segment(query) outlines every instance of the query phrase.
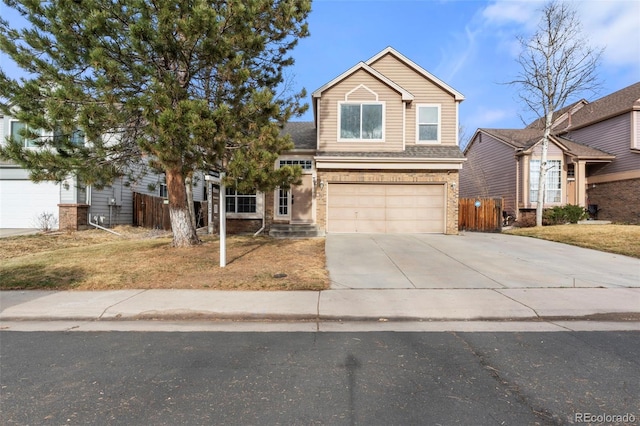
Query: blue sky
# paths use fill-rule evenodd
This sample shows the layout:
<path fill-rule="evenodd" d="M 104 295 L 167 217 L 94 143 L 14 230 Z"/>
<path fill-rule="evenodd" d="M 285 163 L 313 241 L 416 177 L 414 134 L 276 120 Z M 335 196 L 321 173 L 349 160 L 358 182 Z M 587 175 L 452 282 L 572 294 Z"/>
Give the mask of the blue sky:
<path fill-rule="evenodd" d="M 518 103 L 516 88 L 502 83 L 514 80 L 519 69 L 515 61 L 519 50 L 516 35 L 529 36 L 534 31 L 539 19 L 539 10 L 545 3 L 541 0 L 314 0 L 309 20 L 310 37 L 303 39 L 292 53 L 296 63 L 288 72 L 295 91 L 306 88 L 309 95 L 315 90 L 361 61 L 367 60 L 386 47 L 391 46 L 466 96 L 460 107 L 460 123 L 469 138 L 478 127 L 499 128 L 522 128 L 522 120 L 531 121 L 535 117 Z M 574 3 L 592 46 L 605 48 L 599 73 L 603 84 L 598 94 L 587 93 L 583 97 L 593 100 L 634 83 L 640 80 L 640 0 L 566 0 Z M 11 75 L 18 73 L 5 57 L 0 57 L 0 66 Z M 14 13 L 2 3 L 0 13 L 11 20 Z M 313 120 L 310 108 L 306 115 L 293 119 L 297 121 Z"/>
<path fill-rule="evenodd" d="M 309 19 L 310 37 L 301 40 L 293 53 L 296 63 L 290 71 L 296 87 L 305 87 L 309 94 L 361 61 L 365 61 L 389 45 L 463 94 L 466 99 L 460 106 L 460 123 L 470 138 L 477 127 L 500 128 L 521 128 L 523 118 L 528 122 L 536 117 L 518 104 L 516 88 L 502 83 L 514 80 L 520 67 L 515 62 L 519 50 L 516 35 L 528 36 L 532 34 L 538 22 L 539 10 L 546 4 L 542 1 L 490 0 L 391 0 L 315 0 Z M 593 100 L 634 83 L 640 81 L 640 0 L 587 0 L 574 2 L 585 31 L 593 46 L 605 47 L 599 74 L 603 84 L 598 95 L 587 93 L 582 97 Z M 310 111 L 295 121 L 312 120 Z"/>

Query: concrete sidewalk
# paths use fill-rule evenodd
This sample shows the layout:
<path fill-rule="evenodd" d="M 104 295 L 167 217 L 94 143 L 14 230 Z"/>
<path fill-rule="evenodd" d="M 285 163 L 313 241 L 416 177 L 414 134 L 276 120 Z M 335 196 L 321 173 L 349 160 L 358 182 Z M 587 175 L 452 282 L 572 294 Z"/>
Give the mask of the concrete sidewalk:
<path fill-rule="evenodd" d="M 387 320 L 391 321 L 514 320 L 607 318 L 640 321 L 640 288 L 514 288 L 510 289 L 399 289 L 377 290 L 328 290 L 317 292 L 278 292 L 185 290 L 50 291 L 0 291 L 0 321 L 75 320 L 79 321 L 160 319 L 165 320 L 201 320 L 205 319 L 307 321 L 374 321 Z"/>

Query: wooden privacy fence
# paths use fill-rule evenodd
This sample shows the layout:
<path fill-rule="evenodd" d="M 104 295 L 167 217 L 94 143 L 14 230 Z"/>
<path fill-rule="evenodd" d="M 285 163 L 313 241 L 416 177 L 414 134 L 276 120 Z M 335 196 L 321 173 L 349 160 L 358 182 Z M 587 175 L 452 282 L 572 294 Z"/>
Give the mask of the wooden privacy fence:
<path fill-rule="evenodd" d="M 169 212 L 169 205 L 165 204 L 166 198 L 158 197 L 133 192 L 133 225 L 148 228 L 156 229 L 171 230 L 171 226 Z"/>
<path fill-rule="evenodd" d="M 166 198 L 159 197 L 133 192 L 133 225 L 147 228 L 156 229 L 171 230 L 170 215 L 168 201 Z M 206 202 L 200 202 L 196 201 L 194 204 L 196 217 L 197 227 L 207 226 L 207 209 Z"/>
<path fill-rule="evenodd" d="M 458 218 L 459 230 L 486 232 L 500 232 L 502 228 L 502 200 L 491 198 L 459 198 L 459 213 Z"/>

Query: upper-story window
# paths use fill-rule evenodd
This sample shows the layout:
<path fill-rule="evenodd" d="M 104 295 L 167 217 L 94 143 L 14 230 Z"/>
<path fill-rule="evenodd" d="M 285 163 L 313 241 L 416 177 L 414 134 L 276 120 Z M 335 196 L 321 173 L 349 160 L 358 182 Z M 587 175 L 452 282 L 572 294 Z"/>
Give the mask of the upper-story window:
<path fill-rule="evenodd" d="M 19 143 L 24 147 L 36 147 L 36 140 L 27 139 L 24 135 L 24 131 L 26 131 L 27 127 L 25 123 L 18 121 L 11 121 L 10 125 L 11 129 L 11 136 L 13 140 Z"/>
<path fill-rule="evenodd" d="M 83 146 L 85 142 L 85 135 L 83 131 L 79 129 L 75 129 L 69 136 L 69 142 L 74 145 Z M 54 131 L 54 139 L 59 138 L 65 136 L 62 130 L 58 129 Z"/>
<path fill-rule="evenodd" d="M 422 105 L 417 105 L 417 143 L 440 143 L 440 132 L 441 128 L 440 119 L 440 105 L 432 105 L 424 104 Z"/>
<path fill-rule="evenodd" d="M 382 141 L 384 136 L 383 127 L 383 123 L 384 109 L 383 104 L 378 102 L 362 103 L 345 102 L 339 104 L 339 140 L 353 140 Z"/>

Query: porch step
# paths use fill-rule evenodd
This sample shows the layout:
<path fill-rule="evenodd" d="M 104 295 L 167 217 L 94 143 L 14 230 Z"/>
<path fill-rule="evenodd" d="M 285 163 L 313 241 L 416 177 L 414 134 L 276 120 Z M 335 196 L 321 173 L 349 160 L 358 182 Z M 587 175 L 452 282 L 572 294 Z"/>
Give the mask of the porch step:
<path fill-rule="evenodd" d="M 276 238 L 306 238 L 323 237 L 325 234 L 314 224 L 273 224 L 270 228 L 269 235 Z"/>

